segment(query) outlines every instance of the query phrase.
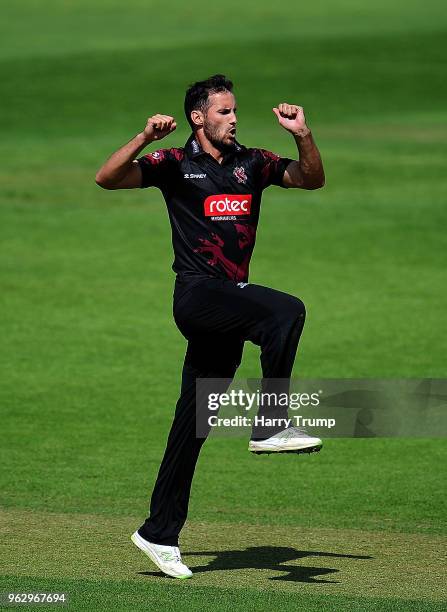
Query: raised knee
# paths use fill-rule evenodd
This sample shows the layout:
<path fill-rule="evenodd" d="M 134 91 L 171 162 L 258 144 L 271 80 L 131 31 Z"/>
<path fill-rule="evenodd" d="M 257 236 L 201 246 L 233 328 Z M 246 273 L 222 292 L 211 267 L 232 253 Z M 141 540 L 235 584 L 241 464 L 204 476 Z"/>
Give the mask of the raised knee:
<path fill-rule="evenodd" d="M 272 330 L 288 330 L 296 328 L 301 330 L 305 321 L 306 312 L 304 303 L 300 299 L 293 296 L 289 296 L 288 300 L 282 304 L 281 308 L 278 308 L 272 319 Z"/>
<path fill-rule="evenodd" d="M 298 298 L 291 295 L 284 310 L 284 316 L 289 320 L 293 322 L 298 320 L 299 322 L 300 320 L 304 321 L 306 315 L 306 311 L 304 303 Z"/>
<path fill-rule="evenodd" d="M 250 339 L 256 344 L 262 344 L 271 340 L 269 339 L 286 338 L 293 329 L 300 330 L 302 329 L 305 321 L 306 311 L 304 303 L 298 298 L 291 296 L 287 296 L 287 299 L 276 305 L 274 309 L 267 318 L 263 319 L 259 326 L 257 335 Z"/>

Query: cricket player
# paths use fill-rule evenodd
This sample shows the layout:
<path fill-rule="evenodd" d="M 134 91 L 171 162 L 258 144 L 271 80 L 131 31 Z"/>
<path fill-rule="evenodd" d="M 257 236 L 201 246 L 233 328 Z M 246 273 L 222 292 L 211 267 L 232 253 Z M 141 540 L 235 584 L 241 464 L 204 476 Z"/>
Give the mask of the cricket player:
<path fill-rule="evenodd" d="M 179 534 L 186 520 L 191 485 L 196 464 L 204 439 L 196 436 L 196 378 L 232 379 L 241 361 L 244 342 L 248 340 L 259 346 L 263 379 L 289 379 L 305 319 L 305 308 L 300 299 L 282 292 L 248 282 L 250 259 L 254 248 L 262 193 L 270 185 L 311 190 L 323 187 L 325 179 L 321 157 L 305 119 L 303 107 L 283 102 L 273 109 L 276 120 L 293 138 L 297 147 L 297 160 L 285 158 L 263 149 L 246 147 L 237 141 L 237 111 L 232 81 L 219 74 L 192 85 L 186 92 L 184 107 L 192 132 L 184 147 L 159 149 L 138 157 L 147 146 L 170 135 L 177 127 L 175 117 L 157 113 L 148 119 L 145 129 L 110 156 L 97 173 L 95 182 L 106 190 L 159 187 L 166 201 L 172 232 L 175 280 L 173 311 L 176 324 L 188 342 L 183 368 L 181 390 L 167 444 L 151 499 L 150 515 L 132 536 L 132 540 L 165 574 L 178 578 L 189 578 L 193 574 L 182 561 L 178 545 Z M 298 428 L 291 427 L 259 436 L 253 433 L 248 449 L 253 452 L 307 452 L 320 450 L 322 443 Z"/>

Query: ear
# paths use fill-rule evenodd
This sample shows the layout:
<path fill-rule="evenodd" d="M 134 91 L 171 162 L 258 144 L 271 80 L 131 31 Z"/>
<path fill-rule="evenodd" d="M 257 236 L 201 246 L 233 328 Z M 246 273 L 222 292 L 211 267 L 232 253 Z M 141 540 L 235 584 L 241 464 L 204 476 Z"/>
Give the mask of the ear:
<path fill-rule="evenodd" d="M 199 110 L 193 110 L 191 113 L 191 119 L 193 123 L 196 127 L 203 127 L 204 117 L 203 113 Z"/>

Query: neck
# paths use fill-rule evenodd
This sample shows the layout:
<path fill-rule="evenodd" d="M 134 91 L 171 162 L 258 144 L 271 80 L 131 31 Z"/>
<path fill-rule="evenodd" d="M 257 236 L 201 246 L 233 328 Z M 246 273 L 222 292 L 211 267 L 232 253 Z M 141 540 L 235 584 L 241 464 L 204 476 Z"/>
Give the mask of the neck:
<path fill-rule="evenodd" d="M 220 164 L 223 160 L 224 153 L 219 149 L 212 144 L 204 134 L 202 130 L 198 130 L 194 135 L 204 152 L 210 154 Z"/>

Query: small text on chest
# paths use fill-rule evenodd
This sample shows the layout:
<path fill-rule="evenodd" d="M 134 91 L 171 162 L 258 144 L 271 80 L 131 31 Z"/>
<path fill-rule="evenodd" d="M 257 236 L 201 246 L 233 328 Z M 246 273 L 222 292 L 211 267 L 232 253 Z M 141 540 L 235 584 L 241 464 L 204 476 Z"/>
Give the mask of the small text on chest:
<path fill-rule="evenodd" d="M 197 174 L 193 173 L 185 173 L 184 176 L 185 179 L 202 179 L 206 178 L 206 173 L 201 173 Z"/>

